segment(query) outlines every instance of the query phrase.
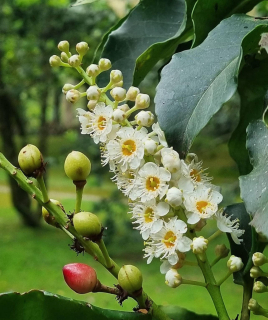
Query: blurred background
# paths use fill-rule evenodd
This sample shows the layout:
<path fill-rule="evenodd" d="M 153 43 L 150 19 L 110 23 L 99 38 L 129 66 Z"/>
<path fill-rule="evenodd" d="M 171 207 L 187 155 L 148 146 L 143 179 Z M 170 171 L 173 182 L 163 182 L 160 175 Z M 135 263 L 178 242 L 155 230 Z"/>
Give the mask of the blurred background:
<path fill-rule="evenodd" d="M 84 152 L 92 161 L 92 172 L 85 188 L 82 210 L 97 213 L 106 228 L 105 241 L 112 256 L 121 264 L 135 264 L 144 272 L 145 288 L 160 304 L 177 304 L 197 312 L 210 313 L 213 309 L 212 303 L 202 288 L 192 289 L 188 287 L 178 288 L 176 293 L 164 284 L 164 276 L 159 273 L 160 262 L 156 261 L 149 266 L 142 259 L 143 242 L 138 231 L 133 230 L 126 201 L 110 180 L 111 176 L 107 168 L 101 168 L 99 150 L 88 135 L 81 135 L 76 112 L 77 107 L 85 108 L 84 104 L 71 105 L 65 99 L 61 91 L 65 83 L 77 84 L 80 80 L 74 70 L 52 69 L 48 62 L 50 55 L 58 54 L 57 43 L 62 40 L 69 40 L 72 52 L 79 41 L 87 41 L 91 49 L 85 58 L 85 64 L 91 63 L 94 53 L 104 34 L 139 1 L 121 0 L 98 0 L 84 6 L 70 6 L 70 0 L 2 0 L 0 7 L 0 149 L 11 162 L 16 166 L 18 152 L 24 145 L 29 143 L 37 145 L 43 154 L 47 165 L 46 180 L 50 197 L 62 202 L 67 212 L 75 209 L 75 193 L 74 186 L 64 174 L 63 165 L 66 155 L 73 150 Z M 115 282 L 106 271 L 95 263 L 89 256 L 78 255 L 69 248 L 71 241 L 59 230 L 55 230 L 42 221 L 40 208 L 6 175 L 4 171 L 0 169 L 0 292 L 13 291 L 23 292 L 33 289 L 41 289 L 73 298 L 85 300 L 98 306 L 130 311 L 135 305 L 133 301 L 126 301 L 123 308 L 116 303 L 113 298 L 104 294 L 92 294 L 80 296 L 70 290 L 64 282 L 61 269 L 66 263 L 83 262 L 95 266 L 100 279 L 104 284 L 111 285 Z M 235 164 L 228 154 L 228 140 L 238 121 L 239 105 L 239 96 L 229 101 L 201 133 L 192 148 L 214 179 L 214 183 L 221 186 L 225 205 L 241 201 L 239 197 L 238 172 Z M 159 76 L 158 65 L 141 84 L 141 91 L 150 95 L 152 101 Z M 260 16 L 267 16 L 267 1 L 256 8 L 254 13 Z M 239 311 L 234 300 L 229 300 L 228 305 L 234 317 Z M 212 234 L 216 227 L 210 223 L 206 229 L 207 236 Z M 217 267 L 220 275 L 225 275 L 224 262 Z M 191 278 L 192 270 L 184 268 L 182 274 Z M 228 283 L 222 287 L 224 294 L 228 299 Z M 237 285 L 233 291 L 238 297 L 242 289 Z M 222 237 L 216 243 L 226 243 L 226 238 Z M 196 280 L 203 279 L 198 273 Z M 213 249 L 209 254 L 213 260 Z"/>

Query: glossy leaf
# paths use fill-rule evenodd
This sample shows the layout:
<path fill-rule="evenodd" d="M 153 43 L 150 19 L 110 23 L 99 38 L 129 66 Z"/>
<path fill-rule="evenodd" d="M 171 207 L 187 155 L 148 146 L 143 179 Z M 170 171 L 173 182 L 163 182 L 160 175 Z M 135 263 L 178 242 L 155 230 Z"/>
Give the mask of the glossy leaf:
<path fill-rule="evenodd" d="M 143 0 L 135 7 L 121 26 L 117 29 L 111 32 L 105 45 L 102 56 L 111 60 L 113 65 L 113 69 L 118 69 L 122 71 L 124 76 L 124 87 L 128 88 L 133 82 L 133 75 L 136 63 L 136 59 L 149 48 L 155 44 L 165 42 L 179 33 L 183 31 L 186 21 L 186 8 L 184 0 L 170 0 L 168 5 L 163 0 Z M 147 60 L 154 59 L 158 60 L 157 55 L 161 51 L 157 51 L 153 56 L 149 55 L 145 56 Z M 103 77 L 100 77 L 101 84 L 104 80 Z M 170 55 L 170 49 L 165 49 L 168 53 Z M 138 68 L 141 72 L 141 63 Z"/>
<path fill-rule="evenodd" d="M 260 34 L 268 30 L 268 20 L 257 20 L 245 15 L 235 15 L 223 21 L 213 30 L 202 44 L 196 48 L 175 54 L 170 62 L 162 71 L 161 76 L 161 80 L 158 86 L 155 99 L 156 107 L 156 112 L 161 127 L 165 132 L 169 145 L 172 146 L 184 157 L 187 153 L 195 137 L 200 131 L 209 121 L 214 114 L 220 109 L 222 105 L 230 99 L 236 90 L 237 86 L 237 79 L 242 53 L 241 47 L 243 42 L 244 51 L 248 54 L 254 52 L 258 47 L 257 45 L 260 38 Z M 253 29 L 254 35 L 254 39 L 258 42 L 252 41 L 250 35 Z M 257 28 L 255 28 L 259 25 L 264 25 Z"/>
<path fill-rule="evenodd" d="M 244 201 L 248 213 L 249 213 L 254 217 L 250 224 L 255 228 L 257 232 L 262 234 L 268 238 L 268 170 L 267 166 L 268 160 L 268 129 L 262 120 L 257 120 L 250 124 L 247 129 L 247 148 L 249 153 L 250 161 L 254 169 L 247 175 L 241 176 L 240 179 L 241 196 Z"/>
<path fill-rule="evenodd" d="M 246 129 L 250 122 L 254 120 L 261 119 L 263 113 L 266 106 L 264 100 L 266 92 L 268 88 L 268 61 L 266 60 L 259 61 L 250 56 L 247 58 L 250 59 L 249 64 L 244 67 L 239 77 L 238 91 L 240 96 L 240 119 L 237 127 L 233 133 L 229 142 L 229 148 L 230 154 L 237 164 L 241 175 L 249 173 L 252 169 L 249 159 L 248 152 L 246 148 Z"/>
<path fill-rule="evenodd" d="M 192 17 L 194 25 L 195 35 L 193 46 L 197 46 L 204 41 L 210 31 L 218 25 L 220 21 L 230 16 L 235 13 L 246 13 L 252 9 L 261 0 L 226 0 L 222 1 L 216 0 L 198 0 L 193 10 Z"/>

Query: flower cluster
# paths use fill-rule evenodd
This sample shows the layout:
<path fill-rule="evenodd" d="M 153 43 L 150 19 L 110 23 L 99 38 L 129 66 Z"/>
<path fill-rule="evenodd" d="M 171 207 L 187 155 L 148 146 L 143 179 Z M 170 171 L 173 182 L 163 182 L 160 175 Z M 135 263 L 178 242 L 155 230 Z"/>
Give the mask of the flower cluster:
<path fill-rule="evenodd" d="M 90 65 L 86 70 L 88 88 L 85 93 L 77 90 L 86 81 L 75 86 L 67 84 L 62 88 L 67 100 L 73 103 L 86 95 L 88 102 L 87 106 L 89 110 L 77 109 L 82 134 L 89 134 L 96 144 L 100 144 L 101 156 L 103 165 L 108 165 L 113 175 L 112 179 L 120 190 L 129 198 L 129 204 L 134 226 L 140 233 L 145 242 L 144 256 L 149 264 L 155 258 L 160 258 L 163 262 L 161 272 L 166 273 L 171 269 L 177 269 L 182 267 L 186 252 L 192 250 L 200 253 L 206 245 L 207 240 L 199 239 L 193 241 L 189 232 L 192 228 L 197 231 L 201 230 L 207 219 L 216 219 L 218 228 L 223 232 L 230 233 L 234 241 L 239 244 L 241 240 L 239 238 L 243 233 L 237 220 L 233 221 L 218 210 L 218 206 L 223 199 L 218 187 L 214 186 L 195 154 L 189 154 L 184 161 L 173 148 L 169 147 L 164 134 L 151 111 L 144 111 L 150 106 L 150 97 L 146 94 L 141 93 L 137 87 L 131 87 L 126 91 L 123 87 L 123 76 L 121 70 L 111 70 L 110 75 L 110 82 L 102 89 L 96 83 L 97 76 L 102 72 L 110 69 L 112 65 L 108 59 L 101 59 L 98 64 Z M 68 64 L 78 69 L 81 62 L 81 54 L 68 57 Z M 174 283 L 170 277 L 171 271 L 168 282 Z M 105 94 L 109 91 L 110 95 Z"/>

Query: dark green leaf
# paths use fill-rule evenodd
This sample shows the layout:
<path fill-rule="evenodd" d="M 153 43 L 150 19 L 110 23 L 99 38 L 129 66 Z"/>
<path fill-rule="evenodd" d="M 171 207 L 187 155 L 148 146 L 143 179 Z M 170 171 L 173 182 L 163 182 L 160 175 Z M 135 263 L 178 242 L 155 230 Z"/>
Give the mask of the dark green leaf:
<path fill-rule="evenodd" d="M 238 166 L 240 174 L 243 175 L 249 173 L 252 169 L 249 159 L 248 152 L 246 148 L 246 129 L 250 122 L 261 118 L 266 105 L 264 102 L 264 98 L 268 87 L 268 61 L 266 60 L 259 61 L 252 58 L 250 64 L 246 65 L 239 76 L 238 87 L 238 91 L 240 95 L 240 118 L 238 126 L 233 133 L 229 143 L 229 148 L 230 154 L 236 162 Z M 248 59 L 251 59 L 250 55 Z"/>
<path fill-rule="evenodd" d="M 172 146 L 184 157 L 188 151 L 195 137 L 211 118 L 221 107 L 224 103 L 230 99 L 236 90 L 237 86 L 237 79 L 242 53 L 241 46 L 243 40 L 243 47 L 246 54 L 254 52 L 260 39 L 260 34 L 268 30 L 268 20 L 257 20 L 245 15 L 235 15 L 223 21 L 214 29 L 200 46 L 174 55 L 171 61 L 163 70 L 161 74 L 161 80 L 158 86 L 155 99 L 156 107 L 156 112 L 161 127 L 165 132 L 169 145 Z M 251 32 L 255 34 L 252 42 Z M 260 28 L 255 28 L 260 24 Z M 244 39 L 247 34 L 249 35 Z"/>
<path fill-rule="evenodd" d="M 173 320 L 216 320 L 219 318 L 218 317 L 211 315 L 201 314 L 197 314 L 193 312 L 186 310 L 188 309 L 181 308 L 177 306 L 167 306 L 165 307 L 161 307 L 162 310 Z"/>
<path fill-rule="evenodd" d="M 197 46 L 204 41 L 210 31 L 218 25 L 220 21 L 230 16 L 235 13 L 246 13 L 252 9 L 261 0 L 226 0 L 222 1 L 218 0 L 198 0 L 192 14 L 193 24 L 194 22 L 195 35 L 194 42 L 193 46 Z"/>
<path fill-rule="evenodd" d="M 186 8 L 184 0 L 169 0 L 168 6 L 164 0 L 143 0 L 137 5 L 120 27 L 109 35 L 108 40 L 103 50 L 102 57 L 110 59 L 113 65 L 113 69 L 118 69 L 122 71 L 124 76 L 124 85 L 127 89 L 133 82 L 133 75 L 136 63 L 136 59 L 144 52 L 154 44 L 164 42 L 183 31 L 186 21 Z M 142 74 L 137 82 L 150 70 L 143 72 L 140 61 L 139 70 Z M 150 55 L 143 59 L 153 59 L 155 64 L 159 59 Z M 172 50 L 168 47 L 163 55 L 170 54 Z M 100 76 L 100 83 L 105 81 Z"/>
<path fill-rule="evenodd" d="M 13 292 L 0 294 L 0 307 L 1 313 L 0 318 L 7 320 L 28 320 L 32 319 L 37 320 L 59 320 L 63 319 L 66 320 L 83 319 L 106 320 L 151 320 L 151 316 L 128 312 L 124 312 L 102 309 L 91 305 L 87 303 L 70 299 L 50 293 L 42 291 L 33 290 L 29 292 L 21 294 Z"/>
<path fill-rule="evenodd" d="M 256 238 L 255 233 L 249 224 L 250 222 L 250 217 L 245 208 L 244 203 L 237 203 L 239 204 L 234 204 L 226 207 L 224 212 L 227 216 L 231 216 L 231 220 L 239 219 L 239 229 L 245 230 L 245 233 L 240 237 L 243 241 L 239 246 L 234 242 L 228 233 L 228 237 L 230 244 L 232 254 L 241 258 L 244 264 L 244 268 L 240 271 L 233 274 L 235 284 L 243 285 L 244 281 L 243 276 L 248 272 L 252 265 L 252 255 L 256 250 L 257 246 L 257 242 Z"/>
<path fill-rule="evenodd" d="M 255 228 L 257 232 L 262 234 L 268 238 L 268 165 L 268 129 L 262 120 L 257 120 L 250 124 L 247 129 L 247 148 L 249 153 L 250 161 L 253 167 L 252 172 L 247 175 L 240 177 L 241 196 L 245 204 L 247 212 L 253 216 L 253 219 L 250 224 Z"/>

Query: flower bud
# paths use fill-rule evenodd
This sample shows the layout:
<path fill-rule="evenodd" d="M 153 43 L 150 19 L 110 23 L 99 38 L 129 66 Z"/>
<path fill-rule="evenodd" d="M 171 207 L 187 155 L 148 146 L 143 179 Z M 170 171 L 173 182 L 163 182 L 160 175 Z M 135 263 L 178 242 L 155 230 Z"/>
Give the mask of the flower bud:
<path fill-rule="evenodd" d="M 166 274 L 165 279 L 166 280 L 165 283 L 169 286 L 173 288 L 175 288 L 182 284 L 182 276 L 178 273 L 176 269 L 171 268 Z"/>
<path fill-rule="evenodd" d="M 237 256 L 232 255 L 227 262 L 227 266 L 231 272 L 237 272 L 241 270 L 244 266 L 244 265 L 241 258 L 239 257 L 235 257 Z"/>
<path fill-rule="evenodd" d="M 113 112 L 112 117 L 113 120 L 119 123 L 125 120 L 125 112 L 119 109 L 115 109 Z"/>
<path fill-rule="evenodd" d="M 149 111 L 140 111 L 135 117 L 135 119 L 138 125 L 141 126 L 150 127 L 154 122 L 154 115 Z"/>
<path fill-rule="evenodd" d="M 145 109 L 149 107 L 150 103 L 150 99 L 149 95 L 145 94 L 138 94 L 135 101 L 135 105 L 137 109 Z"/>
<path fill-rule="evenodd" d="M 111 96 L 113 97 L 115 101 L 123 101 L 125 99 L 126 95 L 126 90 L 122 88 L 118 87 L 113 88 L 110 92 Z"/>
<path fill-rule="evenodd" d="M 70 84 L 65 84 L 62 89 L 62 92 L 66 95 L 68 91 L 73 89 L 74 87 L 74 85 Z"/>
<path fill-rule="evenodd" d="M 80 66 L 81 62 L 81 60 L 79 56 L 80 55 L 75 55 L 77 54 L 73 55 L 68 59 L 68 61 L 69 65 L 73 67 L 77 67 Z"/>
<path fill-rule="evenodd" d="M 126 112 L 130 109 L 128 105 L 126 104 L 122 104 L 124 105 L 120 105 L 116 108 L 121 110 L 125 112 Z"/>
<path fill-rule="evenodd" d="M 230 249 L 229 249 L 223 244 L 219 245 L 218 244 L 215 248 L 215 253 L 216 255 L 222 257 L 220 258 L 224 258 L 228 256 L 230 251 Z"/>
<path fill-rule="evenodd" d="M 194 163 L 197 163 L 198 162 L 198 158 L 196 154 L 192 153 L 191 153 L 187 154 L 187 155 L 185 159 L 185 162 L 188 164 L 192 163 L 194 160 Z"/>
<path fill-rule="evenodd" d="M 71 103 L 75 103 L 81 98 L 81 94 L 78 90 L 74 89 L 70 89 L 72 90 L 67 91 L 66 96 L 66 100 Z"/>
<path fill-rule="evenodd" d="M 265 276 L 265 274 L 261 268 L 256 266 L 255 266 L 251 268 L 250 271 L 250 277 L 255 278 L 262 277 L 260 276 Z"/>
<path fill-rule="evenodd" d="M 147 139 L 143 141 L 144 145 L 145 154 L 148 155 L 153 155 L 157 150 L 157 146 L 158 146 L 157 142 L 150 138 L 147 138 Z"/>
<path fill-rule="evenodd" d="M 79 212 L 74 215 L 73 219 L 73 223 L 76 230 L 79 234 L 92 240 L 95 240 L 101 233 L 102 227 L 100 221 L 96 215 L 92 213 L 88 212 Z"/>
<path fill-rule="evenodd" d="M 74 181 L 81 181 L 86 180 L 91 170 L 91 163 L 89 159 L 82 153 L 77 151 L 71 151 L 66 158 L 64 165 L 64 169 L 67 176 Z"/>
<path fill-rule="evenodd" d="M 117 83 L 123 80 L 123 76 L 121 71 L 119 70 L 112 70 L 110 74 L 110 81 L 115 84 L 116 83 Z"/>
<path fill-rule="evenodd" d="M 86 74 L 91 77 L 95 77 L 99 75 L 100 71 L 98 65 L 94 64 L 92 64 L 88 66 L 86 70 Z"/>
<path fill-rule="evenodd" d="M 205 252 L 207 250 L 208 240 L 206 239 L 202 236 L 198 237 L 193 238 L 193 241 L 190 246 L 194 254 L 201 254 Z"/>
<path fill-rule="evenodd" d="M 58 45 L 58 49 L 61 51 L 66 53 L 67 55 L 69 52 L 69 42 L 65 40 L 64 41 L 60 41 Z"/>
<path fill-rule="evenodd" d="M 80 294 L 83 294 L 88 293 L 93 291 L 96 286 L 98 281 L 96 271 L 91 267 L 85 264 L 79 263 L 71 263 L 73 264 L 68 264 L 63 267 L 63 273 L 65 281 L 70 288 L 76 292 Z"/>
<path fill-rule="evenodd" d="M 140 92 L 139 88 L 131 86 L 128 90 L 126 95 L 126 99 L 131 101 L 135 101 L 137 96 Z"/>
<path fill-rule="evenodd" d="M 39 149 L 35 146 L 31 144 L 29 144 L 24 147 L 23 147 L 19 153 L 18 158 L 18 162 L 21 169 L 26 175 L 33 175 L 35 171 L 40 170 L 43 166 L 43 157 Z"/>
<path fill-rule="evenodd" d="M 50 57 L 49 62 L 52 68 L 53 67 L 58 67 L 62 65 L 62 62 L 59 56 L 55 55 L 54 55 Z"/>
<path fill-rule="evenodd" d="M 98 101 L 96 100 L 89 100 L 87 106 L 89 110 L 93 110 L 95 107 Z"/>
<path fill-rule="evenodd" d="M 68 59 L 69 59 L 68 55 L 64 52 L 63 53 L 62 51 L 60 56 L 62 61 L 66 63 L 68 63 Z"/>
<path fill-rule="evenodd" d="M 101 90 L 96 86 L 91 86 L 87 89 L 86 94 L 87 92 L 87 99 L 90 100 L 98 100 L 100 96 L 101 92 Z"/>
<path fill-rule="evenodd" d="M 264 282 L 258 281 L 257 280 L 254 284 L 253 291 L 257 293 L 263 293 L 268 291 L 267 288 L 263 283 Z"/>
<path fill-rule="evenodd" d="M 89 49 L 89 47 L 87 43 L 85 42 L 79 42 L 81 43 L 77 43 L 76 46 L 76 51 L 80 54 L 78 55 L 84 56 L 87 52 Z"/>
<path fill-rule="evenodd" d="M 111 61 L 109 59 L 101 58 L 99 61 L 98 65 L 100 70 L 101 71 L 105 71 L 109 70 L 112 66 Z"/>
<path fill-rule="evenodd" d="M 263 253 L 257 252 L 253 254 L 252 259 L 254 266 L 261 266 L 265 264 L 266 263 L 268 263 L 268 259 Z"/>
<path fill-rule="evenodd" d="M 129 293 L 131 294 L 142 289 L 142 284 L 143 280 L 142 275 L 140 271 L 137 267 L 130 265 L 125 265 L 119 270 L 118 277 L 118 281 L 120 286 Z"/>
<path fill-rule="evenodd" d="M 112 89 L 116 87 L 123 87 L 123 81 L 123 80 L 116 83 L 115 83 L 111 86 L 111 90 Z"/>
<path fill-rule="evenodd" d="M 171 148 L 165 148 L 161 150 L 161 161 L 163 165 L 169 172 L 174 173 L 178 171 L 180 169 L 181 165 L 179 154 Z"/>
<path fill-rule="evenodd" d="M 175 208 L 181 205 L 182 203 L 182 191 L 179 189 L 175 187 L 171 187 L 167 192 L 165 202 L 166 202 L 170 205 Z"/>
<path fill-rule="evenodd" d="M 48 212 L 46 208 L 44 207 L 42 207 L 42 215 L 46 223 L 55 227 L 59 226 L 58 225 L 58 223 L 56 221 L 54 216 Z M 62 205 L 58 200 L 50 199 L 50 203 L 51 202 L 58 206 L 62 209 L 63 209 L 63 207 Z"/>
<path fill-rule="evenodd" d="M 248 309 L 251 311 L 255 313 L 256 312 L 257 314 L 262 307 L 257 303 L 257 301 L 255 299 L 251 299 L 249 300 Z"/>

